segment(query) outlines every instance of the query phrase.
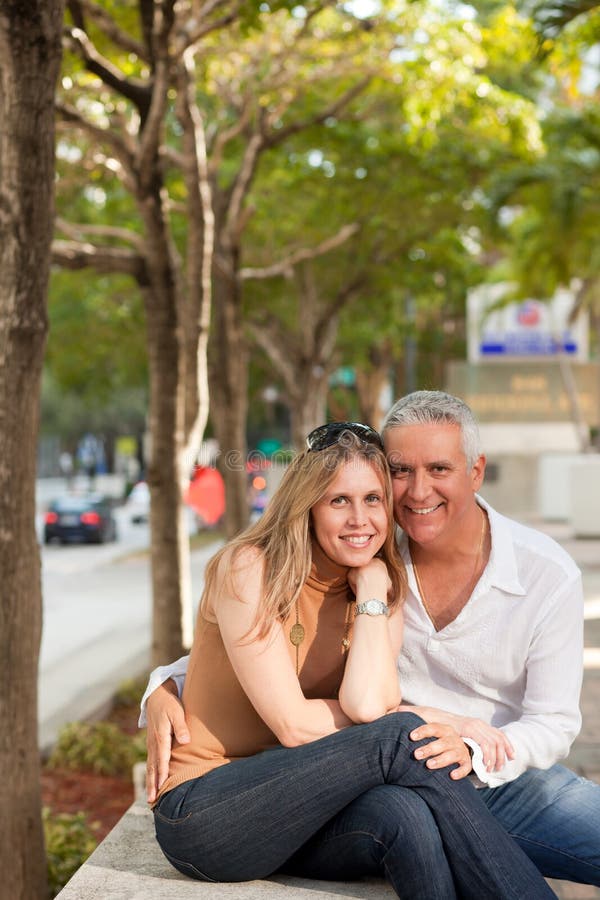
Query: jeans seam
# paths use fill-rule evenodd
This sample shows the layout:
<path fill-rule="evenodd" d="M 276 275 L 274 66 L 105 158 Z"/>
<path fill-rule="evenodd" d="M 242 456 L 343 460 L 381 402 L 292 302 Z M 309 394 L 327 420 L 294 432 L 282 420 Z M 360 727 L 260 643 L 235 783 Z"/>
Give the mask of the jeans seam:
<path fill-rule="evenodd" d="M 344 830 L 338 834 L 333 834 L 321 840 L 320 843 L 324 846 L 327 844 L 339 839 L 357 835 L 366 836 L 372 839 L 377 844 L 387 849 L 389 849 L 386 844 L 371 832 L 363 829 L 354 829 L 350 830 Z"/>
<path fill-rule="evenodd" d="M 207 874 L 192 863 L 181 859 L 167 852 L 161 847 L 162 852 L 171 864 L 176 868 L 177 865 L 191 869 L 200 876 L 202 880 L 208 883 L 218 883 L 218 881 Z"/>
<path fill-rule="evenodd" d="M 195 813 L 191 812 L 186 815 L 182 817 L 169 817 L 162 813 L 156 808 L 153 812 L 156 819 L 160 820 L 159 821 L 169 825 L 175 825 L 182 824 L 188 821 Z"/>
<path fill-rule="evenodd" d="M 184 822 L 204 813 L 209 813 L 213 814 L 220 807 L 229 805 L 231 801 L 230 797 L 223 798 L 219 798 L 215 796 L 213 800 L 207 799 L 202 805 L 198 804 L 199 808 L 191 810 L 184 815 L 174 819 L 167 816 L 159 811 L 155 808 L 154 812 L 160 819 L 170 823 L 180 822 Z M 239 791 L 236 796 L 237 801 L 250 795 L 257 790 L 261 791 L 270 785 L 275 784 L 281 779 L 286 777 L 286 773 L 280 772 L 260 784 L 256 784 Z M 188 802 L 187 797 L 184 803 L 184 807 Z M 208 792 L 212 789 L 208 787 Z"/>
<path fill-rule="evenodd" d="M 576 862 L 584 864 L 595 870 L 600 871 L 600 866 L 596 865 L 593 861 L 574 855 L 563 848 L 546 843 L 518 833 L 514 831 L 509 831 L 512 838 L 526 844 L 548 850 L 565 858 Z"/>
<path fill-rule="evenodd" d="M 469 810 L 464 804 L 460 795 L 453 792 L 448 783 L 453 783 L 445 769 L 440 770 L 439 769 L 429 770 L 433 775 L 438 776 L 436 779 L 438 786 L 443 789 L 447 797 L 461 812 L 466 819 L 466 824 L 470 827 L 471 831 L 476 838 L 480 837 L 479 832 L 474 823 L 469 817 Z M 497 877 L 502 880 L 508 892 L 510 882 L 507 878 L 507 873 L 504 868 L 497 868 Z M 444 778 L 444 773 L 448 779 L 447 783 Z"/>

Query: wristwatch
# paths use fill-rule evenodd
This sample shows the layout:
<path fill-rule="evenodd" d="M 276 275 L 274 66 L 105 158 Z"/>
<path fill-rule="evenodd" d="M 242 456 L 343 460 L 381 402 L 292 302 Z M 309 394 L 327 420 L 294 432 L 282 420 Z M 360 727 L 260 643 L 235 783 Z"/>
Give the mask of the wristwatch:
<path fill-rule="evenodd" d="M 370 616 L 377 616 L 382 615 L 389 616 L 389 608 L 383 601 L 376 599 L 369 599 L 369 600 L 356 604 L 355 615 L 366 614 Z"/>

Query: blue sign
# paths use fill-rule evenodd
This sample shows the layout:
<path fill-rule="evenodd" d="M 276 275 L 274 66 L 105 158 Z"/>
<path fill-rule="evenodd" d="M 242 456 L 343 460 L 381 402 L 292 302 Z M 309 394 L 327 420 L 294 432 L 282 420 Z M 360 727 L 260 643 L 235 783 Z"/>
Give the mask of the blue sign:
<path fill-rule="evenodd" d="M 588 354 L 588 328 L 587 315 L 582 311 L 572 323 L 571 316 L 574 304 L 573 294 L 565 290 L 558 291 L 554 297 L 546 301 L 530 299 L 520 302 L 502 303 L 503 297 L 507 295 L 507 286 L 499 284 L 481 286 L 470 292 L 468 299 L 468 334 L 469 360 L 475 362 L 479 359 L 546 358 L 562 354 L 579 361 L 586 361 Z"/>

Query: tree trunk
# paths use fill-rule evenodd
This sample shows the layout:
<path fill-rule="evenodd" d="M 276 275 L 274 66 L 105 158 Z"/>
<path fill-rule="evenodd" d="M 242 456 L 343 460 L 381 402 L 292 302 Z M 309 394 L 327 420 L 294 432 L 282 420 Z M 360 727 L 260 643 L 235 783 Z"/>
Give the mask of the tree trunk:
<path fill-rule="evenodd" d="M 203 298 L 199 316 L 196 306 L 188 301 L 181 313 L 183 336 L 183 350 L 185 365 L 185 422 L 184 435 L 187 470 L 191 472 L 204 435 L 209 413 L 209 396 L 207 355 L 211 298 L 209 289 L 208 296 Z"/>
<path fill-rule="evenodd" d="M 182 648 L 191 646 L 193 628 L 191 610 L 189 548 L 182 501 L 182 489 L 188 473 L 184 464 L 185 399 L 182 372 L 185 363 L 178 320 L 178 298 L 171 250 L 160 201 L 159 191 L 140 205 L 144 212 L 148 250 L 147 267 L 150 285 L 143 290 L 147 323 L 147 339 L 150 391 L 149 406 L 150 453 L 147 469 L 147 478 L 151 494 L 150 517 L 153 612 L 152 660 L 154 665 L 162 664 L 181 655 Z"/>
<path fill-rule="evenodd" d="M 212 270 L 215 235 L 214 231 L 213 188 L 209 173 L 204 122 L 196 101 L 196 78 L 195 67 L 189 56 L 185 56 L 178 70 L 178 117 L 182 130 L 182 144 L 185 161 L 183 172 L 187 190 L 188 223 L 185 272 L 186 286 L 180 297 L 180 318 L 183 334 L 185 374 L 185 437 L 188 468 L 192 467 L 203 437 L 209 414 L 208 347 L 212 299 Z"/>
<path fill-rule="evenodd" d="M 236 280 L 216 272 L 213 285 L 213 327 L 210 352 L 211 363 L 210 372 L 211 418 L 220 449 L 219 468 L 224 479 L 226 495 L 226 507 L 224 520 L 226 536 L 231 538 L 248 524 L 248 507 L 246 462 L 247 458 L 246 428 L 248 384 L 248 372 L 247 349 L 243 332 L 240 290 Z"/>
<path fill-rule="evenodd" d="M 326 419 L 327 398 L 329 378 L 329 373 L 324 367 L 317 365 L 312 365 L 304 378 L 300 380 L 301 389 L 289 398 L 291 418 L 291 434 L 293 444 L 296 450 L 300 451 L 305 448 L 307 434 L 318 426 L 325 423 Z"/>
<path fill-rule="evenodd" d="M 593 306 L 590 309 L 590 318 L 592 325 L 592 332 L 595 333 L 597 339 L 600 339 L 600 312 L 596 312 Z M 598 408 L 596 421 L 599 427 L 600 425 L 600 364 L 596 371 L 596 384 Z M 596 451 L 600 452 L 600 428 L 597 426 L 595 433 L 595 440 L 594 442 Z"/>
<path fill-rule="evenodd" d="M 570 360 L 565 353 L 559 352 L 557 356 L 562 383 L 569 402 L 570 416 L 575 427 L 578 439 L 580 452 L 585 453 L 589 452 L 592 448 L 590 430 L 581 409 L 578 390 Z M 557 338 L 558 343 L 561 338 Z"/>
<path fill-rule="evenodd" d="M 360 420 L 378 430 L 382 427 L 383 421 L 391 403 L 390 378 L 390 371 L 392 364 L 393 357 L 391 345 L 387 342 L 381 346 L 373 346 L 369 355 L 369 364 L 356 369 L 356 386 L 358 399 Z M 386 393 L 390 395 L 387 399 Z"/>
<path fill-rule="evenodd" d="M 62 2 L 31 0 L 26 4 L 2 0 L 0 7 L 0 273 L 0 523 L 0 578 L 2 585 L 0 612 L 0 759 L 4 780 L 0 819 L 0 866 L 4 896 L 21 900 L 38 900 L 46 895 L 46 872 L 40 806 L 39 756 L 37 740 L 37 684 L 42 612 L 39 551 L 35 530 L 35 484 L 41 374 L 47 326 L 46 304 L 53 216 L 54 164 L 54 94 L 61 56 Z"/>
<path fill-rule="evenodd" d="M 362 423 L 369 424 L 377 430 L 381 429 L 385 411 L 382 407 L 381 399 L 389 380 L 389 371 L 387 367 L 383 369 L 365 371 L 356 370 L 356 383 L 359 408 L 359 416 Z"/>

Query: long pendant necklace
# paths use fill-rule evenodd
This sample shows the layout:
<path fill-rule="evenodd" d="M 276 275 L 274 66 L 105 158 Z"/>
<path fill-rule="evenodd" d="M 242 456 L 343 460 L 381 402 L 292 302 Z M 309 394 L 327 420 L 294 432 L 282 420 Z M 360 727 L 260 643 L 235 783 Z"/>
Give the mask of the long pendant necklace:
<path fill-rule="evenodd" d="M 487 517 L 481 509 L 482 520 L 482 524 L 479 544 L 471 577 L 468 583 L 469 592 L 474 586 L 474 582 L 476 577 L 482 554 L 486 532 L 486 527 Z M 427 615 L 432 623 L 436 631 L 438 630 L 435 617 L 430 610 L 426 598 L 421 581 L 416 563 L 413 560 L 413 569 L 417 585 L 423 606 Z"/>
<path fill-rule="evenodd" d="M 295 665 L 296 675 L 299 676 L 299 648 L 305 638 L 305 631 L 304 627 L 299 620 L 299 603 L 297 598 L 295 604 L 295 622 L 292 626 L 289 633 L 289 638 L 291 643 L 295 648 Z M 349 633 L 351 619 L 351 614 L 352 600 L 347 603 L 342 642 L 341 640 L 342 651 L 345 655 L 350 646 Z"/>

